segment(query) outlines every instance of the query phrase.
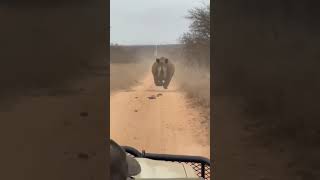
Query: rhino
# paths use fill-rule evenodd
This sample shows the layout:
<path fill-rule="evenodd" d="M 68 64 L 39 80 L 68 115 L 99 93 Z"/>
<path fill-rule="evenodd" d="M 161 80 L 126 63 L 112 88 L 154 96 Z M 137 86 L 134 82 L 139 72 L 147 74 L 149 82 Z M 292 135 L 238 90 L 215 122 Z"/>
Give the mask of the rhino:
<path fill-rule="evenodd" d="M 168 58 L 164 57 L 159 57 L 161 58 L 156 58 L 156 60 L 152 66 L 152 72 L 154 80 L 154 84 L 157 86 L 163 86 L 164 89 L 167 89 L 170 83 L 175 71 L 175 67 L 174 65 Z"/>

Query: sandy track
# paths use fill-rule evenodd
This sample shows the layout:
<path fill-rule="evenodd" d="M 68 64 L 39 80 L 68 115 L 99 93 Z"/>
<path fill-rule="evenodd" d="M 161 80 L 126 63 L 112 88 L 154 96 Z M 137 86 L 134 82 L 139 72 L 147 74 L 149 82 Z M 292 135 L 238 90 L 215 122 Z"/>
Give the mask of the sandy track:
<path fill-rule="evenodd" d="M 154 87 L 152 74 L 147 74 L 139 86 L 134 87 L 130 90 L 118 92 L 111 95 L 110 102 L 110 133 L 111 138 L 115 140 L 122 145 L 132 146 L 140 150 L 144 149 L 146 152 L 163 153 L 191 155 L 198 155 L 210 158 L 209 130 L 205 130 L 201 123 L 202 117 L 198 111 L 191 108 L 183 92 L 179 91 L 173 79 L 167 91 L 161 87 Z M 156 99 L 148 99 L 152 95 L 156 96 Z"/>

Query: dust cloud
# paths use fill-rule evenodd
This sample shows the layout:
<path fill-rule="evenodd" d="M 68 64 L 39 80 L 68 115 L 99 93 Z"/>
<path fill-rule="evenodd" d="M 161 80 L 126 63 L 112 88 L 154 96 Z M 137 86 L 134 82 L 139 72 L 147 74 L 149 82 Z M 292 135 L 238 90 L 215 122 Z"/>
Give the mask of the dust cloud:
<path fill-rule="evenodd" d="M 194 105 L 201 106 L 201 109 L 209 122 L 210 116 L 210 66 L 201 66 L 195 60 L 193 64 L 187 63 L 183 55 L 182 45 L 164 45 L 159 47 L 159 55 L 169 58 L 175 65 L 176 70 L 173 79 L 176 83 L 178 89 L 186 93 L 186 97 L 194 103 Z M 111 91 L 122 90 L 127 90 L 131 87 L 140 83 L 142 78 L 149 73 L 151 73 L 151 67 L 155 60 L 154 51 L 155 46 L 116 46 L 111 48 L 111 63 L 110 67 L 111 73 Z"/>
<path fill-rule="evenodd" d="M 209 103 L 210 91 L 210 74 L 208 70 L 196 68 L 186 65 L 182 56 L 181 45 L 164 45 L 158 48 L 159 52 L 158 55 L 166 57 L 175 64 L 176 70 L 172 80 L 167 90 L 154 86 L 151 70 L 151 66 L 155 61 L 154 50 L 154 46 L 119 46 L 116 52 L 111 50 L 111 55 L 114 59 L 111 64 L 111 117 L 111 136 L 121 144 L 133 146 L 139 149 L 144 149 L 150 152 L 174 154 L 197 155 L 210 157 L 209 129 L 210 107 Z M 161 143 L 153 143 L 157 141 L 161 141 Z M 118 52 L 120 56 L 115 56 Z M 140 132 L 135 130 L 140 128 Z M 128 59 L 122 59 L 117 57 L 126 58 Z M 126 56 L 124 52 L 129 53 Z"/>

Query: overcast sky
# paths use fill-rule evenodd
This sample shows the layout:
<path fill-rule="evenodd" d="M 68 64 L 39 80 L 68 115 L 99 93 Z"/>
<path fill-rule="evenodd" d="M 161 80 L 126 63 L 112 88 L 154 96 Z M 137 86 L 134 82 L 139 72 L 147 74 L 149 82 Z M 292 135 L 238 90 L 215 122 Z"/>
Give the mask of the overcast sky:
<path fill-rule="evenodd" d="M 110 3 L 111 8 L 110 11 L 110 15 L 111 35 L 110 33 L 111 43 L 126 44 L 126 45 L 133 44 L 156 44 L 177 43 L 180 36 L 188 30 L 189 21 L 184 18 L 187 14 L 188 10 L 194 7 L 202 5 L 207 0 L 111 0 Z"/>

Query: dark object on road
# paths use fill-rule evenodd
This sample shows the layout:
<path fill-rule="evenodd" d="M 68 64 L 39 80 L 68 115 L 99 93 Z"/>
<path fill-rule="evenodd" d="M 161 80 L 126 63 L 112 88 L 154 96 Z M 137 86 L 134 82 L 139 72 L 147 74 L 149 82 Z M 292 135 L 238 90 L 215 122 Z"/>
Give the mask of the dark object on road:
<path fill-rule="evenodd" d="M 156 96 L 154 95 L 147 97 L 150 99 L 156 99 Z"/>

